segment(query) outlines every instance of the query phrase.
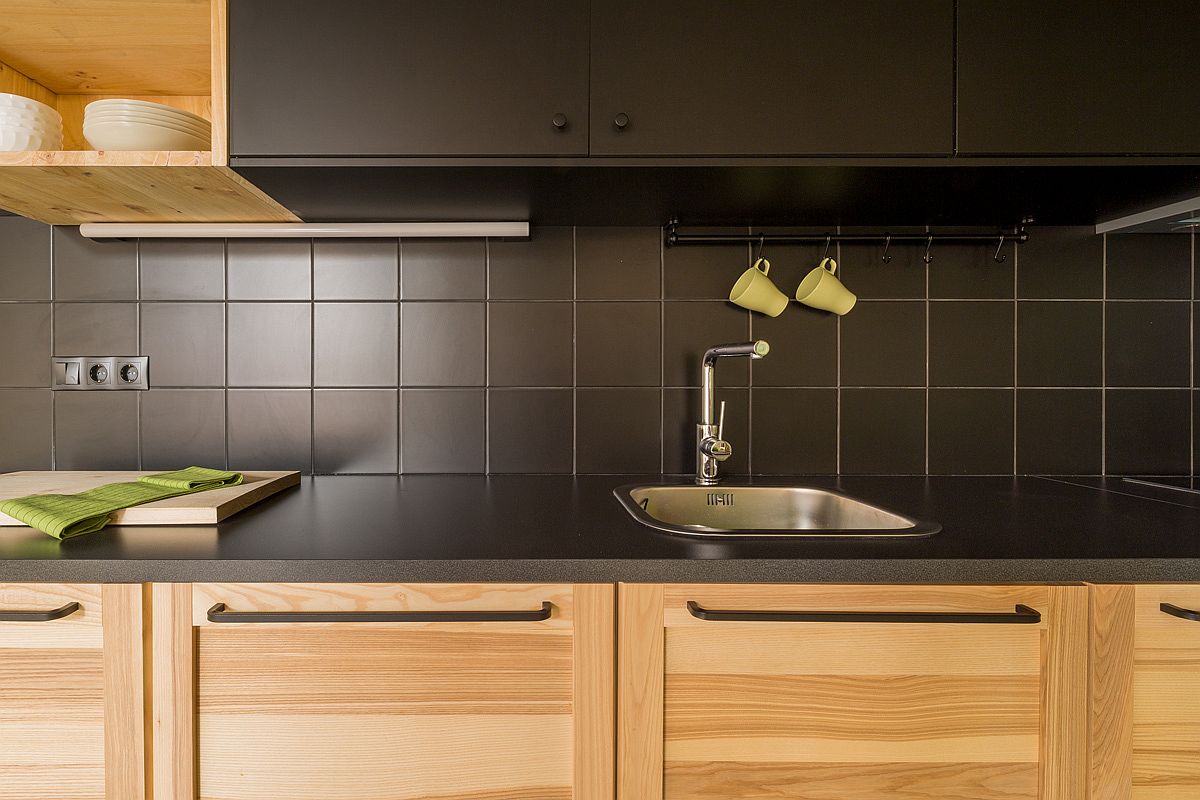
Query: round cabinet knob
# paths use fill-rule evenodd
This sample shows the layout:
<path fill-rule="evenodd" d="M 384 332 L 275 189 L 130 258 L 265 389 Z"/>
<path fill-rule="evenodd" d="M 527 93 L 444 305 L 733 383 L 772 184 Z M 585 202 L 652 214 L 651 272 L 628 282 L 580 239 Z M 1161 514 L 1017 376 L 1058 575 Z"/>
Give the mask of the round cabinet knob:
<path fill-rule="evenodd" d="M 96 364 L 89 371 L 89 376 L 93 383 L 102 384 L 107 382 L 109 375 L 108 369 L 104 365 Z"/>
<path fill-rule="evenodd" d="M 128 364 L 120 369 L 120 376 L 123 381 L 127 383 L 134 383 L 138 381 L 140 373 L 136 365 Z"/>
<path fill-rule="evenodd" d="M 561 130 L 566 128 L 568 124 L 568 118 L 563 113 L 557 113 L 552 117 L 552 122 L 555 128 Z"/>
<path fill-rule="evenodd" d="M 614 117 L 613 124 L 617 129 L 622 130 L 628 126 L 629 122 L 629 116 L 625 113 L 619 113 Z"/>

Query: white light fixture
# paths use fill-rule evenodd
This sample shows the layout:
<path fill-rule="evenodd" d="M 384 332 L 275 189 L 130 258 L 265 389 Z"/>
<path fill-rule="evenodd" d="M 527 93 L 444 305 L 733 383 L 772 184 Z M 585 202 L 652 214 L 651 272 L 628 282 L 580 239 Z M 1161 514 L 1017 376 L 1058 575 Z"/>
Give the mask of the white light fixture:
<path fill-rule="evenodd" d="M 415 238 L 480 238 L 484 237 L 525 238 L 529 237 L 529 222 L 420 222 L 386 223 L 86 223 L 79 225 L 80 236 L 92 239 L 175 238 Z"/>

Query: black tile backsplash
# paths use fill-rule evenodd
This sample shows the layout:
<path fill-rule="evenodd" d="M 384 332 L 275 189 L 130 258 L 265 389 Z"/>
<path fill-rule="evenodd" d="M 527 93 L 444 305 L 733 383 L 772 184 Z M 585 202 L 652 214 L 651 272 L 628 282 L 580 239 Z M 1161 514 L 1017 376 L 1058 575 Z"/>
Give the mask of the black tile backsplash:
<path fill-rule="evenodd" d="M 1031 228 L 1027 245 L 1005 244 L 1006 262 L 996 263 L 993 246 L 934 245 L 927 266 L 924 245 L 882 246 L 833 246 L 843 279 L 861 302 L 842 319 L 792 302 L 777 319 L 747 312 L 726 302 L 728 289 L 758 251 L 755 245 L 663 249 L 659 228 L 536 228 L 530 241 L 277 240 L 89 242 L 75 231 L 8 217 L 0 219 L 0 442 L 0 469 L 172 468 L 195 462 L 246 468 L 297 467 L 320 473 L 691 473 L 701 354 L 710 345 L 758 337 L 771 342 L 771 354 L 761 361 L 727 360 L 718 367 L 719 399 L 727 401 L 726 436 L 735 446 L 727 474 L 1094 474 L 1193 475 L 1200 396 L 1194 377 L 1200 358 L 1193 243 L 1188 235 L 1093 235 L 1089 228 Z M 143 393 L 51 393 L 47 358 L 51 355 L 149 354 L 153 389 Z M 764 247 L 776 284 L 788 295 L 825 252 L 821 244 Z"/>

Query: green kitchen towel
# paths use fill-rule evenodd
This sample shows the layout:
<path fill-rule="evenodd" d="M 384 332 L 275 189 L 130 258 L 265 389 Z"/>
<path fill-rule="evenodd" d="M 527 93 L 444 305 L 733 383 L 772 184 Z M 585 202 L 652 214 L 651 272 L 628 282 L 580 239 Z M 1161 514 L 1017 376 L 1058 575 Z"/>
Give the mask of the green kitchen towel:
<path fill-rule="evenodd" d="M 0 512 L 59 539 L 64 539 L 100 530 L 107 525 L 113 511 L 171 497 L 241 484 L 244 480 L 241 473 L 197 467 L 190 467 L 181 470 L 139 477 L 136 482 L 113 483 L 72 495 L 35 495 L 0 502 Z"/>

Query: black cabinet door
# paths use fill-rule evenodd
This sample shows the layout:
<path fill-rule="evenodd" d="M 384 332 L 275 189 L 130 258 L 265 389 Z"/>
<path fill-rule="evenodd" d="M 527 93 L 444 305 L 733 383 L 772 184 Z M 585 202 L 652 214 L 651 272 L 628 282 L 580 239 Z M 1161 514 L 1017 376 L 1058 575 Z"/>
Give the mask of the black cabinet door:
<path fill-rule="evenodd" d="M 230 149 L 234 156 L 579 155 L 587 153 L 588 39 L 587 0 L 340 0 L 230 0 Z"/>
<path fill-rule="evenodd" d="M 1200 152 L 1200 81 L 1196 67 L 1200 46 L 1200 4 L 1192 0 L 1155 0 L 1151 2 L 1076 0 L 960 0 L 958 14 L 958 152 L 965 154 L 1163 154 Z"/>
<path fill-rule="evenodd" d="M 953 0 L 689 0 L 598 0 L 592 4 L 591 67 L 591 150 L 592 154 L 755 156 L 771 155 L 948 154 L 953 146 Z"/>

